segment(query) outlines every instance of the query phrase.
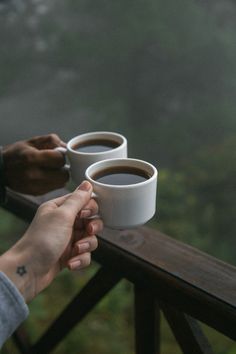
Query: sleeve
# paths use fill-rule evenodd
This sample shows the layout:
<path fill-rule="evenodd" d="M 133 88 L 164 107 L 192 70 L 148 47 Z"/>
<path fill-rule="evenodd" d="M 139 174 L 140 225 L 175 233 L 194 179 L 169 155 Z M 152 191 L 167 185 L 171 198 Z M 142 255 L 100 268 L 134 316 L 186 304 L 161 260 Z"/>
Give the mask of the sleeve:
<path fill-rule="evenodd" d="M 0 145 L 0 205 L 4 204 L 5 202 L 6 195 L 5 184 L 4 171 L 4 167 L 2 151 L 2 147 Z"/>
<path fill-rule="evenodd" d="M 4 343 L 12 334 L 23 321 L 25 320 L 29 313 L 29 309 L 24 300 L 24 299 L 18 290 L 8 277 L 2 272 L 0 272 L 0 349 Z"/>

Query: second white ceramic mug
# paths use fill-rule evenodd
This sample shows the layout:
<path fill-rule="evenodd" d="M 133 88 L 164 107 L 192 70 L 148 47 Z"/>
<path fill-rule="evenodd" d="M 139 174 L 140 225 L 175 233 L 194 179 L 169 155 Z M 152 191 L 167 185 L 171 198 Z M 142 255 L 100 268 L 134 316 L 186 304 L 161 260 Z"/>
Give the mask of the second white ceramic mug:
<path fill-rule="evenodd" d="M 96 132 L 91 132 L 79 135 L 71 139 L 67 144 L 67 148 L 58 148 L 61 152 L 65 153 L 68 158 L 69 162 L 69 167 L 72 179 L 75 184 L 79 185 L 85 178 L 85 172 L 88 167 L 92 164 L 99 161 L 114 158 L 127 158 L 127 139 L 122 135 L 114 132 L 102 131 Z M 108 141 L 115 142 L 116 146 L 105 151 L 89 152 L 77 151 L 74 146 L 82 145 L 92 140 L 103 141 Z"/>

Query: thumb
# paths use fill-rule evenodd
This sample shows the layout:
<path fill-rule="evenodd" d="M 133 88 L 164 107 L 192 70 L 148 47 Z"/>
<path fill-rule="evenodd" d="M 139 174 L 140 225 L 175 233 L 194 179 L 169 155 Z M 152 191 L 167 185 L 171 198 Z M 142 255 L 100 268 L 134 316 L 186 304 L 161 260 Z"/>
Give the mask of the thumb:
<path fill-rule="evenodd" d="M 89 201 L 91 197 L 92 191 L 92 185 L 87 181 L 83 181 L 80 186 L 63 201 L 60 207 L 60 209 L 64 209 L 69 210 L 73 217 L 76 217 L 77 215 L 80 211 Z"/>

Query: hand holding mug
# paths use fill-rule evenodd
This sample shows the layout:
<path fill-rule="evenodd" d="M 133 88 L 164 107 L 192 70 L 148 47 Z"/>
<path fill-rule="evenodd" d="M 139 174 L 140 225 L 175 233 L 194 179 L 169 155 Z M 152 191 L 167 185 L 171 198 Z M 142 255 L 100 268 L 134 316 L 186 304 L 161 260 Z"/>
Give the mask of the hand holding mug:
<path fill-rule="evenodd" d="M 27 194 L 37 195 L 41 195 L 55 189 L 62 188 L 68 180 L 69 174 L 64 167 L 65 161 L 65 157 L 58 151 L 55 148 L 66 146 L 55 133 L 50 135 L 40 136 L 27 140 L 21 141 L 5 146 L 2 151 L 3 155 L 4 169 L 5 185 L 16 191 Z"/>
<path fill-rule="evenodd" d="M 72 193 L 45 203 L 40 206 L 30 226 L 22 238 L 10 249 L 0 257 L 0 270 L 4 272 L 13 282 L 22 294 L 27 302 L 48 286 L 62 268 L 67 267 L 71 270 L 77 270 L 89 265 L 91 260 L 91 253 L 97 246 L 97 237 L 94 235 L 102 230 L 103 224 L 99 218 L 88 220 L 84 218 L 98 213 L 98 207 L 95 201 L 91 199 L 92 191 L 92 186 L 87 180 Z"/>

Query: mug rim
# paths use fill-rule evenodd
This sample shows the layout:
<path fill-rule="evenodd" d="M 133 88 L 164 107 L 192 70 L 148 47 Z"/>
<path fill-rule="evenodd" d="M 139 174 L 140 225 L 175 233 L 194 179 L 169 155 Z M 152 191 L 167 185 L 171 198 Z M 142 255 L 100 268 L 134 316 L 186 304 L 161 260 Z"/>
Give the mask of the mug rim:
<path fill-rule="evenodd" d="M 123 149 L 124 146 L 127 146 L 127 139 L 121 134 L 115 132 L 107 131 L 93 131 L 95 132 L 90 132 L 81 134 L 76 136 L 68 141 L 67 145 L 67 150 L 68 150 L 72 153 L 78 155 L 85 155 L 89 156 L 96 155 L 106 155 L 118 150 Z M 114 136 L 121 139 L 121 141 L 120 145 L 114 148 L 109 149 L 109 150 L 97 152 L 83 152 L 74 150 L 71 146 L 73 144 L 79 141 L 84 138 L 88 137 L 89 138 L 99 136 L 101 135 L 105 135 L 108 139 L 109 135 L 110 137 L 114 137 Z M 87 139 L 83 140 L 86 141 L 86 140 Z"/>
<path fill-rule="evenodd" d="M 104 187 L 110 189 L 124 189 L 137 188 L 141 186 L 145 186 L 145 185 L 150 183 L 158 177 L 158 171 L 156 167 L 150 163 L 144 160 L 131 158 L 111 158 L 113 159 L 108 159 L 99 161 L 92 164 L 86 169 L 85 174 L 86 179 L 91 183 L 95 184 L 93 185 Z M 146 166 L 152 169 L 153 173 L 151 177 L 144 181 L 132 184 L 118 185 L 110 184 L 99 182 L 93 179 L 90 175 L 90 170 L 97 166 L 98 165 L 108 164 L 111 166 L 122 166 L 122 164 L 115 164 L 115 162 L 129 162 L 132 164 L 136 162 Z M 128 165 L 124 165 L 126 166 L 130 166 L 130 164 Z M 144 171 L 147 172 L 147 170 Z"/>

